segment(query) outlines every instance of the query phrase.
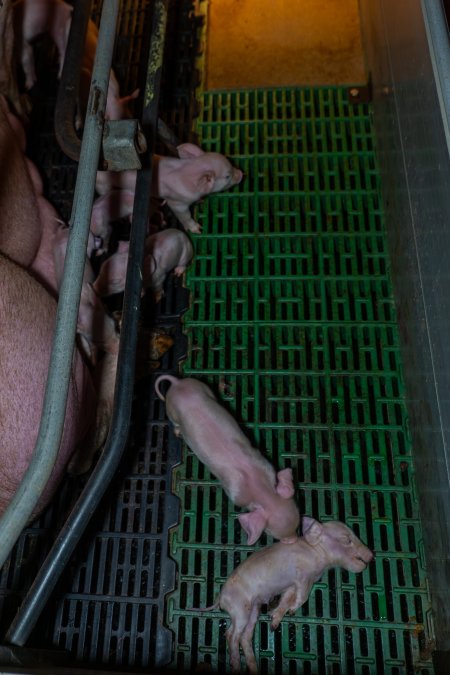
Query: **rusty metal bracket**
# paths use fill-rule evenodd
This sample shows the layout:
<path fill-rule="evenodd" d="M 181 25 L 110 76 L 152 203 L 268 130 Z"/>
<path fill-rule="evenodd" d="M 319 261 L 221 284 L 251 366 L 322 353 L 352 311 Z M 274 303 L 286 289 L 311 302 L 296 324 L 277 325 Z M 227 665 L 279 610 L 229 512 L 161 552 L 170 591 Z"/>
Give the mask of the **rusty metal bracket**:
<path fill-rule="evenodd" d="M 119 171 L 127 169 L 139 169 L 143 166 L 138 156 L 147 150 L 147 145 L 146 139 L 137 119 L 126 119 L 124 120 L 111 120 L 105 122 L 103 134 L 103 164 L 102 169 L 106 170 Z"/>
<path fill-rule="evenodd" d="M 60 148 L 69 157 L 78 163 L 81 149 L 81 139 L 75 127 L 78 105 L 82 61 L 86 35 L 91 9 L 92 0 L 78 0 L 74 5 L 64 64 L 55 109 L 55 134 Z M 146 141 L 137 119 L 125 120 L 105 121 L 105 126 L 102 147 L 102 169 L 118 171 L 129 169 L 141 169 L 141 164 L 138 155 L 146 151 Z M 164 143 L 171 154 L 176 155 L 176 147 L 180 142 L 163 121 L 158 119 L 157 128 L 158 136 Z"/>

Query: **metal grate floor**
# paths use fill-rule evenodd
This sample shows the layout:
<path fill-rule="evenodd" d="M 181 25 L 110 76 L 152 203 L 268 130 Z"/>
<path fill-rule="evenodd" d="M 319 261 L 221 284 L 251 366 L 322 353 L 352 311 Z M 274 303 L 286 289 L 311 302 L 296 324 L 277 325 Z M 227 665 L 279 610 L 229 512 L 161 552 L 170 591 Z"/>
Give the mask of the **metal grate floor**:
<path fill-rule="evenodd" d="M 193 237 L 196 256 L 186 278 L 192 305 L 183 318 L 189 356 L 181 372 L 207 381 L 251 437 L 277 468 L 293 467 L 302 512 L 323 519 L 344 519 L 377 554 L 376 561 L 360 576 L 334 569 L 313 587 L 308 603 L 271 634 L 267 614 L 262 615 L 255 631 L 255 649 L 262 673 L 355 675 L 433 673 L 429 649 L 433 632 L 403 388 L 398 332 L 389 275 L 379 180 L 369 105 L 348 103 L 345 88 L 300 88 L 206 93 L 202 97 L 203 113 L 197 127 L 203 148 L 227 153 L 247 175 L 241 185 L 228 193 L 210 197 L 197 210 L 204 234 Z M 174 470 L 174 491 L 182 500 L 181 522 L 171 536 L 171 553 L 178 567 L 178 584 L 167 600 L 167 624 L 175 635 L 173 667 L 188 671 L 204 661 L 217 673 L 229 670 L 225 639 L 228 616 L 218 610 L 201 614 L 191 608 L 210 606 L 232 569 L 254 549 L 244 545 L 234 509 L 216 481 L 190 451 L 183 449 L 184 463 Z"/>

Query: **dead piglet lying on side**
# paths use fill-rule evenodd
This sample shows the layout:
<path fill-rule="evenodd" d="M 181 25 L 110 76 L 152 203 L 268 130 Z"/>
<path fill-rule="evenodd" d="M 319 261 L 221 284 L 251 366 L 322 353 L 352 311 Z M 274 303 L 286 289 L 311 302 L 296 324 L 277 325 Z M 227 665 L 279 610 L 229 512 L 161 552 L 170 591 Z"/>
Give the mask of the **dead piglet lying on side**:
<path fill-rule="evenodd" d="M 168 228 L 147 238 L 143 268 L 143 289 L 150 288 L 154 293 L 156 303 L 160 300 L 163 294 L 163 284 L 168 274 L 173 271 L 176 276 L 181 276 L 193 257 L 192 245 L 186 234 L 180 230 L 173 228 Z M 118 251 L 105 261 L 102 265 L 98 276 L 93 286 L 96 291 L 101 297 L 124 291 L 128 256 L 128 242 L 119 242 Z"/>
<path fill-rule="evenodd" d="M 293 499 L 294 491 L 291 468 L 283 469 L 276 474 L 274 468 L 249 442 L 234 419 L 217 401 L 209 387 L 194 378 L 178 379 L 169 375 L 162 375 L 155 381 L 156 392 L 161 399 L 166 401 L 166 412 L 175 428 L 175 433 L 182 436 L 187 445 L 220 481 L 229 498 L 238 506 L 248 509 L 249 513 L 239 514 L 238 519 L 248 536 L 248 545 L 254 544 L 265 530 L 275 538 L 289 540 L 295 537 L 300 518 L 297 507 Z M 162 381 L 169 381 L 171 385 L 165 399 L 159 388 Z"/>
<path fill-rule="evenodd" d="M 160 199 L 164 201 L 187 231 L 200 232 L 202 227 L 192 217 L 190 211 L 190 205 L 211 194 L 227 190 L 241 182 L 243 175 L 242 171 L 233 167 L 225 156 L 214 152 L 205 152 L 194 144 L 186 143 L 177 147 L 179 158 L 153 155 L 152 197 Z M 136 171 L 127 171 L 123 172 L 97 172 L 96 190 L 99 194 L 104 195 L 114 189 L 131 190 L 134 194 L 136 181 Z"/>
<path fill-rule="evenodd" d="M 302 522 L 304 535 L 290 544 L 280 542 L 252 554 L 234 570 L 222 588 L 215 604 L 207 609 L 220 608 L 228 612 L 231 618 L 231 624 L 227 632 L 227 641 L 230 654 L 230 663 L 233 672 L 240 672 L 240 645 L 243 651 L 249 671 L 252 675 L 257 674 L 257 665 L 252 646 L 252 637 L 261 606 L 281 594 L 278 605 L 271 613 L 271 629 L 275 630 L 286 613 L 293 614 L 308 598 L 312 586 L 327 569 L 338 566 L 355 573 L 362 572 L 374 558 L 373 554 L 344 523 L 337 521 L 321 523 L 312 518 L 304 516 Z"/>

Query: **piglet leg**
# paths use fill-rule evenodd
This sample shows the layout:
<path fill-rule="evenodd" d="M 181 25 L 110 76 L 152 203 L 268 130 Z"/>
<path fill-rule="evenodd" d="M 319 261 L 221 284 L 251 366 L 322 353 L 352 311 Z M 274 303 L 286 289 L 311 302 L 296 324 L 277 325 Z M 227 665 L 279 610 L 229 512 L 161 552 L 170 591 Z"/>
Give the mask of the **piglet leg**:
<path fill-rule="evenodd" d="M 232 672 L 237 673 L 241 672 L 240 661 L 240 652 L 239 648 L 240 642 L 240 637 L 246 628 L 247 622 L 247 616 L 243 615 L 238 617 L 234 616 L 231 624 L 226 633 L 226 637 L 230 656 L 230 663 Z"/>
<path fill-rule="evenodd" d="M 271 613 L 271 630 L 275 630 L 279 625 L 282 619 L 287 612 L 294 613 L 299 607 L 305 603 L 309 596 L 312 585 L 312 583 L 309 583 L 303 586 L 291 586 L 283 593 L 277 606 Z"/>
<path fill-rule="evenodd" d="M 173 213 L 181 223 L 186 231 L 192 231 L 190 232 L 200 233 L 202 229 L 200 224 L 194 220 L 191 214 L 189 206 L 187 204 L 169 199 L 166 200 L 167 205 Z"/>
<path fill-rule="evenodd" d="M 257 665 L 254 652 L 252 646 L 252 639 L 260 608 L 260 605 L 253 605 L 247 625 L 240 639 L 240 643 L 244 653 L 245 658 L 250 675 L 257 675 Z"/>

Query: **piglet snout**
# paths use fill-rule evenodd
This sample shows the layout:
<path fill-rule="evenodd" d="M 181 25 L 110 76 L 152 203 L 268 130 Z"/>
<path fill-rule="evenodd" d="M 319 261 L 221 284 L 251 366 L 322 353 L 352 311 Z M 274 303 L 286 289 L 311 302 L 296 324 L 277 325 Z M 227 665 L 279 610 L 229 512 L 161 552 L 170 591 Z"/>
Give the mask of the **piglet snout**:
<path fill-rule="evenodd" d="M 369 550 L 366 556 L 357 556 L 359 559 L 367 565 L 374 561 L 376 556 L 374 552 Z"/>
<path fill-rule="evenodd" d="M 233 183 L 235 184 L 239 184 L 242 180 L 244 178 L 244 174 L 241 170 L 234 168 L 233 171 Z"/>

